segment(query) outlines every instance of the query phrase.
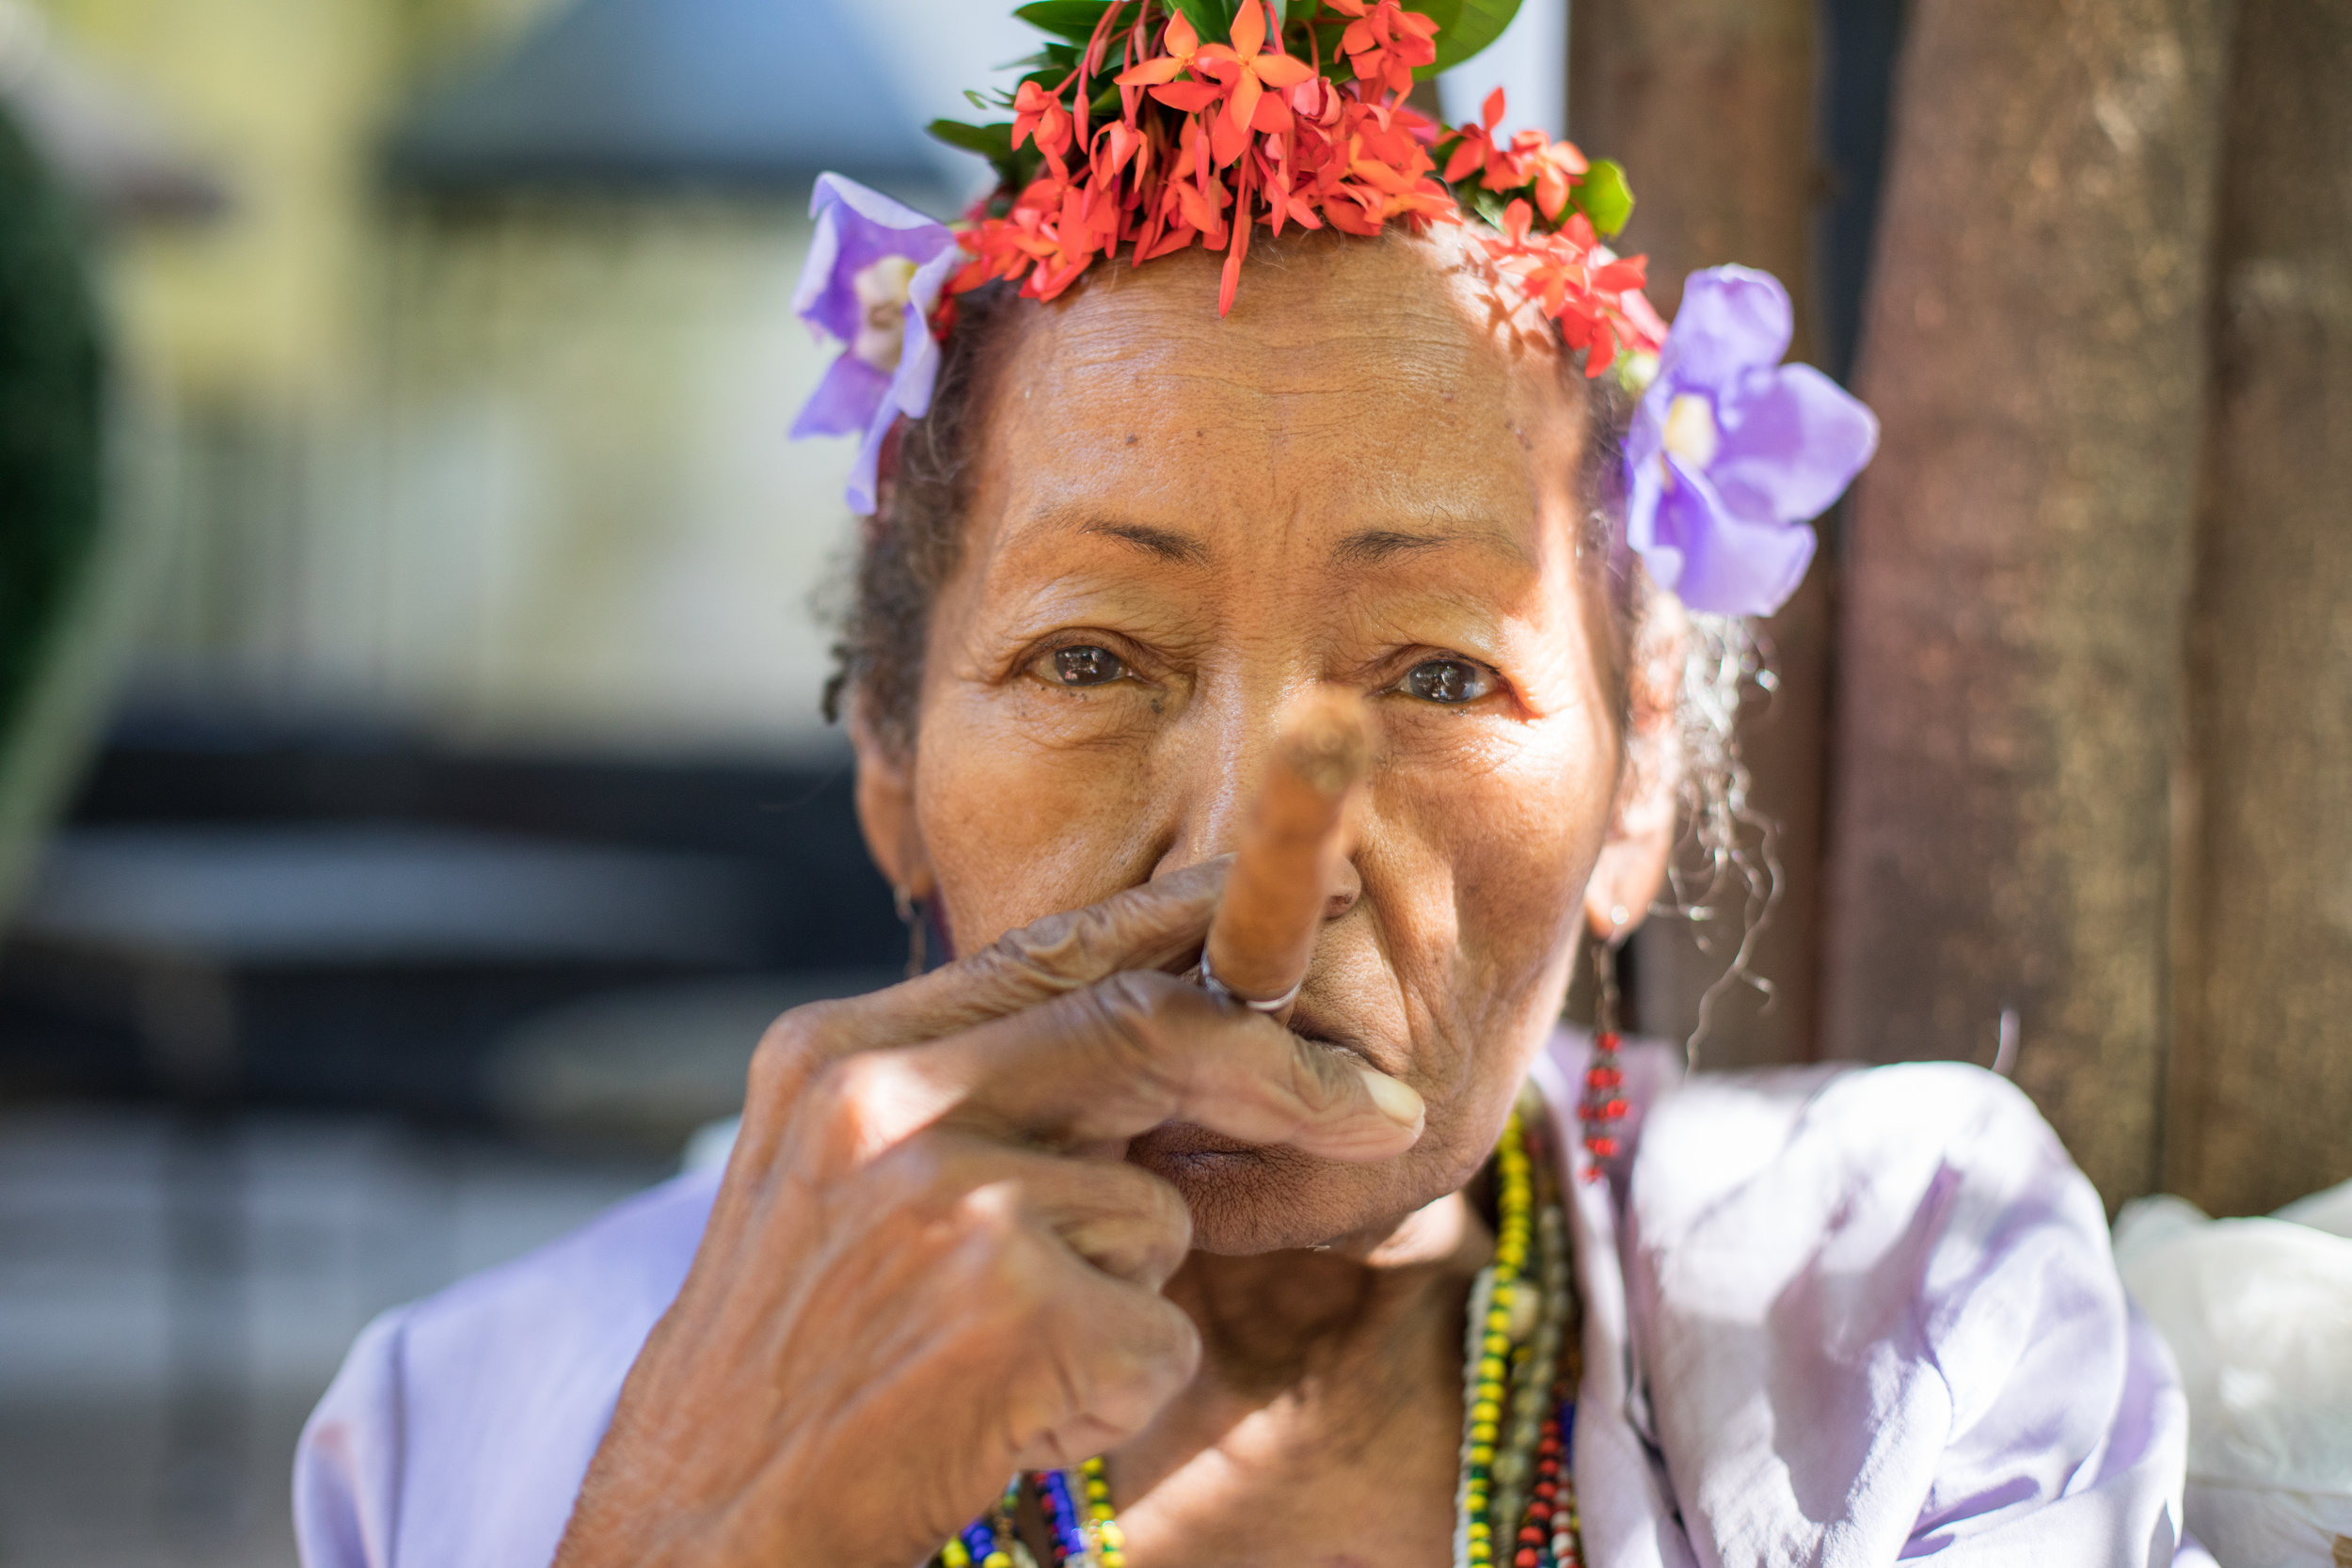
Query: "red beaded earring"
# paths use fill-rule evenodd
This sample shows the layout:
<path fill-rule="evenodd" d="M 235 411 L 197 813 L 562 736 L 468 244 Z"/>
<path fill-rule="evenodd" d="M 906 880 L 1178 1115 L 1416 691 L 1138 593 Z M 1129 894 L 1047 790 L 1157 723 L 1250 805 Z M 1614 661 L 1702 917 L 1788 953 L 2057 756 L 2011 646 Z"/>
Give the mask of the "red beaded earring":
<path fill-rule="evenodd" d="M 1608 938 L 1595 938 L 1592 942 L 1597 978 L 1593 1047 L 1579 1111 L 1583 1145 L 1588 1154 L 1587 1180 L 1598 1180 L 1605 1176 L 1604 1163 L 1619 1154 L 1622 1146 L 1619 1130 L 1629 1106 L 1625 1096 L 1618 1028 L 1619 996 L 1614 962 L 1619 940 L 1613 933 Z"/>

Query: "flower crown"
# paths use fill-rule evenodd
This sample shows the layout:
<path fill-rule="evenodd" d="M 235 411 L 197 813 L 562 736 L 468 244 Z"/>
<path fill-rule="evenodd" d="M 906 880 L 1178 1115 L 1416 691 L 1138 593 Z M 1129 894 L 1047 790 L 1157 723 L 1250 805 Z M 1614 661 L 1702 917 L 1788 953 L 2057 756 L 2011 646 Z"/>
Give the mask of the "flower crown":
<path fill-rule="evenodd" d="M 1377 0 L 1039 0 L 1017 12 L 1050 38 L 1013 89 L 993 100 L 1012 119 L 984 126 L 937 120 L 933 135 L 991 160 L 1000 182 L 955 230 L 835 174 L 819 177 L 812 206 L 818 228 L 795 307 L 817 329 L 847 345 L 793 428 L 793 436 L 862 434 L 848 501 L 872 514 L 882 446 L 898 420 L 926 415 L 956 296 L 992 282 L 1019 280 L 1022 296 L 1052 301 L 1097 263 L 1124 255 L 1132 266 L 1196 245 L 1225 252 L 1218 314 L 1230 312 L 1253 231 L 1332 228 L 1356 236 L 1478 219 L 1477 241 L 1599 377 L 1613 369 L 1644 395 L 1628 445 L 1628 544 L 1692 610 L 1768 614 L 1792 593 L 1815 549 L 1809 521 L 1832 502 L 1868 458 L 1877 432 L 1869 412 L 1808 366 L 1779 366 L 1791 329 L 1788 295 L 1771 277 L 1732 267 L 1693 275 L 1671 334 L 1645 297 L 1645 260 L 1609 249 L 1634 204 L 1622 168 L 1534 130 L 1500 137 L 1506 99 L 1497 88 L 1475 123 L 1445 128 L 1405 102 L 1416 80 L 1467 59 L 1502 32 L 1518 0 L 1424 0 L 1425 12 Z"/>

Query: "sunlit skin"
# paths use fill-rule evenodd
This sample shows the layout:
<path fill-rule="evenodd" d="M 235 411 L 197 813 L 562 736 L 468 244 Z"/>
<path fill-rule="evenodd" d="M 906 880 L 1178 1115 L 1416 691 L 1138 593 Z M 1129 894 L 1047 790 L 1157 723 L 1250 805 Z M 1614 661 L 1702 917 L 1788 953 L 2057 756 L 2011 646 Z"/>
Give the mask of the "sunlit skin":
<path fill-rule="evenodd" d="M 1217 321 L 1215 260 L 1188 256 L 1098 275 L 1025 320 L 989 409 L 961 561 L 934 613 L 912 748 L 860 721 L 860 810 L 875 857 L 895 882 L 940 905 L 964 963 L 869 1000 L 787 1016 L 761 1049 L 739 1144 L 693 1273 L 630 1378 L 560 1562 L 914 1562 L 1011 1468 L 1108 1450 L 1132 1563 L 1442 1563 L 1452 1533 L 1464 1293 L 1491 1240 L 1465 1196 L 1561 1006 L 1581 933 L 1645 908 L 1661 876 L 1672 813 L 1664 770 L 1625 768 L 1624 683 L 1602 570 L 1584 553 L 1583 388 L 1543 328 L 1443 239 L 1300 244 L 1254 261 L 1232 317 Z M 1376 752 L 1345 878 L 1330 897 L 1292 1029 L 1210 1004 L 1182 982 L 1286 705 L 1319 685 L 1369 702 Z M 1663 723 L 1658 670 L 1632 671 L 1640 724 Z M 1101 904 L 1082 927 L 1041 919 Z"/>
<path fill-rule="evenodd" d="M 1598 855 L 1619 774 L 1614 685 L 1595 640 L 1607 613 L 1579 554 L 1581 409 L 1541 341 L 1464 330 L 1479 292 L 1467 278 L 1434 288 L 1419 246 L 1318 245 L 1363 293 L 1320 287 L 1324 267 L 1253 274 L 1250 314 L 1213 330 L 1198 311 L 1199 267 L 1118 273 L 1033 326 L 1007 368 L 961 571 L 937 610 L 920 713 L 910 822 L 895 805 L 871 814 L 910 889 L 944 899 L 949 930 L 965 945 L 1231 848 L 1285 704 L 1311 682 L 1363 692 L 1375 704 L 1377 759 L 1348 882 L 1335 896 L 1294 1026 L 1353 1050 L 1423 1093 L 1431 1129 L 1408 1158 L 1372 1169 L 1309 1164 L 1277 1150 L 1211 1153 L 1175 1129 L 1146 1140 L 1134 1156 L 1184 1190 L 1204 1248 L 1233 1253 L 1312 1244 L 1395 1217 L 1466 1180 L 1486 1154 L 1529 1057 L 1557 1014 L 1585 880 Z M 1102 685 L 1067 682 L 1057 651 L 1104 648 L 1121 673 Z M 1448 705 L 1411 694 L 1415 671 L 1486 694 Z"/>

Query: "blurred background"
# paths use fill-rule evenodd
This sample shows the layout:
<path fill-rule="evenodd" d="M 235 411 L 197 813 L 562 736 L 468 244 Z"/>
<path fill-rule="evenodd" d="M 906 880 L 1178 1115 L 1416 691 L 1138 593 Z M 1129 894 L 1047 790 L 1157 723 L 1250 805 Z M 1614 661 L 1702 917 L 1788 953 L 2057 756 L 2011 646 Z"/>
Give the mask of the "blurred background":
<path fill-rule="evenodd" d="M 849 451 L 782 439 L 828 357 L 789 315 L 814 173 L 837 168 L 939 213 L 971 197 L 981 171 L 916 130 L 1030 46 L 1025 27 L 975 0 L 0 0 L 0 1564 L 291 1563 L 285 1474 L 299 1421 L 373 1313 L 549 1238 L 675 1168 L 693 1129 L 733 1110 L 759 1028 L 787 1006 L 893 979 L 906 941 L 855 833 L 844 743 L 819 721 Z M 1720 986 L 1748 916 L 1740 892 L 1691 884 L 1686 919 L 1654 922 L 1633 955 L 1637 1021 L 1722 1069 L 1837 1057 L 1996 1059 L 2041 1101 L 2110 1202 L 2169 1189 L 2221 1213 L 2256 1213 L 2352 1174 L 2352 11 L 2322 1 L 1529 0 L 1503 43 L 1434 87 L 1457 119 L 1502 82 L 1514 115 L 1630 165 L 1662 309 L 1691 267 L 1740 261 L 1788 278 L 1801 304 L 1797 353 L 1855 385 L 1886 420 L 1886 445 L 1772 637 L 1777 682 L 1750 707 L 1747 736 L 1781 884 L 1742 982 Z"/>

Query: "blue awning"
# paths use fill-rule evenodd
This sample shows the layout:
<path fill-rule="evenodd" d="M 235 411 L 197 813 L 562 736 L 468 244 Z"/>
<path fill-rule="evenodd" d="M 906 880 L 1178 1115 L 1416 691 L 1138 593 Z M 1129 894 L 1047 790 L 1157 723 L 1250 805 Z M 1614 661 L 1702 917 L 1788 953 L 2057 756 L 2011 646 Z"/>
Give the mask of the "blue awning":
<path fill-rule="evenodd" d="M 827 167 L 907 194 L 938 189 L 944 166 L 865 38 L 837 9 L 856 0 L 575 0 L 537 25 L 486 68 L 429 99 L 394 129 L 388 145 L 389 172 L 403 186 L 450 194 L 538 185 L 703 185 L 795 192 Z"/>

